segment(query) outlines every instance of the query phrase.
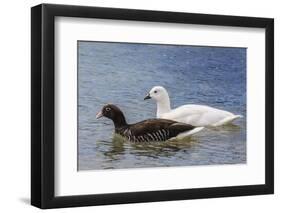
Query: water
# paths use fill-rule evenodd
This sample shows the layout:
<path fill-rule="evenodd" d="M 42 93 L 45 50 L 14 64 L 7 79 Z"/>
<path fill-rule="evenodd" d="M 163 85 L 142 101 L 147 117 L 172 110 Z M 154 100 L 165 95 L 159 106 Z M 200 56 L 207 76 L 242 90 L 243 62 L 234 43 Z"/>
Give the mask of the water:
<path fill-rule="evenodd" d="M 246 48 L 228 48 L 189 46 L 136 44 L 118 43 L 88 42 L 78 42 L 78 49 L 78 128 L 78 170 L 117 169 L 168 166 L 214 165 L 223 164 L 237 164 L 246 163 Z M 113 135 L 114 130 L 112 121 L 105 118 L 95 120 L 95 114 L 107 103 L 113 103 L 120 107 L 129 123 L 133 123 L 156 116 L 156 103 L 152 100 L 142 100 L 148 91 L 155 85 L 162 85 L 167 89 L 170 95 L 172 108 L 186 104 L 201 104 L 215 107 L 245 116 L 235 121 L 233 125 L 229 125 L 217 128 L 206 129 L 188 139 L 174 142 L 135 144 L 125 141 L 121 138 Z"/>

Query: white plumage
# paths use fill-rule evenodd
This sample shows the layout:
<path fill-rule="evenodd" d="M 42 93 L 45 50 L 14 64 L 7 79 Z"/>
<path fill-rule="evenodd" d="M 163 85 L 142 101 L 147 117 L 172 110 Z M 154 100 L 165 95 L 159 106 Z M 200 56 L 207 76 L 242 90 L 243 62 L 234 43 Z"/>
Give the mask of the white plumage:
<path fill-rule="evenodd" d="M 173 120 L 193 125 L 194 126 L 214 126 L 212 127 L 220 126 L 225 124 L 230 123 L 236 119 L 242 117 L 241 115 L 236 115 L 230 112 L 211 107 L 203 105 L 192 105 L 194 104 L 184 105 L 174 109 L 171 109 L 170 105 L 170 101 L 168 93 L 164 87 L 160 86 L 153 87 L 145 98 L 146 99 L 152 98 L 156 101 L 157 105 L 157 118 L 161 118 Z"/>
<path fill-rule="evenodd" d="M 197 127 L 192 130 L 181 133 L 175 137 L 168 140 L 171 140 L 169 141 L 174 140 L 180 140 L 195 134 L 199 132 L 205 128 L 203 127 Z"/>

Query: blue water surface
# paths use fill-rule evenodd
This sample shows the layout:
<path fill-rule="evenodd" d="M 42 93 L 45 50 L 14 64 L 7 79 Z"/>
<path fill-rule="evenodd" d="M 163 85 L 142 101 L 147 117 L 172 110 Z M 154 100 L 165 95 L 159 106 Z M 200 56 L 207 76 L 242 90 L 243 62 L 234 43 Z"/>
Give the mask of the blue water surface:
<path fill-rule="evenodd" d="M 78 41 L 78 48 L 78 170 L 115 169 L 169 166 L 212 165 L 225 164 L 237 164 L 246 163 L 246 48 L 214 47 L 171 45 L 138 44 Z M 172 108 L 186 104 L 200 104 L 212 106 L 244 116 L 240 119 L 235 121 L 233 125 L 229 125 L 213 129 L 206 129 L 188 139 L 181 141 L 150 144 L 134 144 L 120 140 L 113 135 L 114 130 L 112 121 L 104 118 L 96 120 L 94 115 L 107 103 L 113 103 L 120 107 L 126 116 L 128 123 L 133 123 L 156 116 L 156 103 L 152 100 L 142 100 L 151 88 L 157 85 L 163 86 L 169 91 Z"/>

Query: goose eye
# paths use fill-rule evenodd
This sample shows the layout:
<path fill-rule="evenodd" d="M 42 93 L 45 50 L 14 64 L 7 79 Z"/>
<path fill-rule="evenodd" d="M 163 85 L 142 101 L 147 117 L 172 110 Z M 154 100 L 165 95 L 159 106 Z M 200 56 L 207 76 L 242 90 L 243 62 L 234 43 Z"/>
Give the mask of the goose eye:
<path fill-rule="evenodd" d="M 110 111 L 110 108 L 108 107 L 107 106 L 106 111 Z"/>
<path fill-rule="evenodd" d="M 154 93 L 157 93 L 157 91 L 154 91 Z"/>

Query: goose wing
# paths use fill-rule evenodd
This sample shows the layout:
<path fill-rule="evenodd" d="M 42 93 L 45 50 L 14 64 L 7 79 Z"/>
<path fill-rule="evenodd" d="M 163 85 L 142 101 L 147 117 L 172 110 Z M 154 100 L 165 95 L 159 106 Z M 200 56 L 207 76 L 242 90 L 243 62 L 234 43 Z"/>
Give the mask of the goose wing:
<path fill-rule="evenodd" d="M 163 114 L 162 118 L 171 119 L 180 122 L 188 123 L 193 125 L 196 126 L 204 126 L 212 124 L 217 122 L 225 118 L 234 115 L 231 113 L 218 109 L 207 106 L 199 105 L 185 105 L 175 109 L 170 112 Z"/>
<path fill-rule="evenodd" d="M 195 128 L 194 126 L 188 124 L 176 122 L 171 120 L 161 119 L 150 119 L 134 124 L 130 125 L 131 134 L 135 136 L 136 138 L 147 141 L 163 141 L 175 137 L 179 134 L 184 132 L 189 131 Z"/>

